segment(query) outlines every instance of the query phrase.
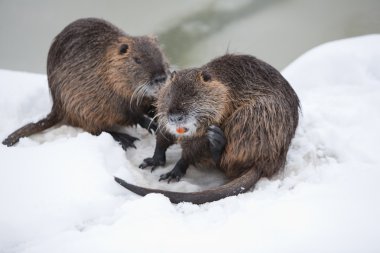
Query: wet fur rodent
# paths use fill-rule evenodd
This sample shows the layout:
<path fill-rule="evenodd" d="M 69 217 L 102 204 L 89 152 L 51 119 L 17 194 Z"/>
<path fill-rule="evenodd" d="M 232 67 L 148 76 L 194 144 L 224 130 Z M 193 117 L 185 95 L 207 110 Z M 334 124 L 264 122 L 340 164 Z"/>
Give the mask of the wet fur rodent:
<path fill-rule="evenodd" d="M 169 84 L 163 87 L 159 95 L 157 105 L 159 124 L 161 129 L 157 135 L 157 142 L 155 152 L 152 160 L 147 160 L 149 166 L 157 166 L 157 161 L 165 161 L 165 150 L 176 141 L 180 143 L 182 148 L 182 156 L 172 171 L 176 169 L 179 162 L 185 161 L 185 166 L 174 174 L 181 176 L 185 173 L 188 165 L 192 164 L 200 166 L 214 166 L 222 170 L 231 181 L 227 184 L 214 189 L 192 193 L 182 193 L 143 188 L 129 184 L 120 179 L 116 178 L 117 182 L 123 186 L 141 195 L 156 192 L 162 193 L 175 203 L 186 201 L 198 204 L 217 200 L 224 197 L 238 194 L 247 191 L 262 177 L 271 177 L 284 167 L 288 150 L 298 124 L 300 103 L 297 95 L 285 78 L 274 68 L 268 64 L 252 56 L 228 54 L 213 60 L 200 68 L 187 69 L 180 71 L 173 76 Z M 216 161 L 212 159 L 210 147 L 210 140 L 207 136 L 208 128 L 213 125 L 220 127 L 226 139 L 226 144 L 221 152 L 220 160 Z M 194 133 L 178 137 L 169 121 L 170 115 L 185 115 L 184 123 L 179 125 L 191 129 L 193 125 L 186 125 L 187 120 L 193 122 L 194 116 L 196 124 Z"/>
<path fill-rule="evenodd" d="M 105 20 L 94 18 L 87 18 L 77 20 L 68 25 L 55 37 L 49 50 L 47 62 L 47 73 L 50 92 L 53 101 L 52 110 L 48 116 L 36 123 L 30 123 L 11 134 L 3 143 L 9 146 L 14 145 L 21 138 L 41 131 L 61 122 L 70 125 L 81 128 L 95 135 L 99 134 L 103 131 L 109 131 L 120 125 L 127 126 L 144 123 L 144 117 L 153 107 L 154 95 L 145 96 L 149 89 L 158 90 L 158 86 L 163 84 L 168 73 L 168 64 L 166 59 L 159 47 L 157 40 L 153 37 L 145 36 L 136 37 L 128 35 L 118 28 Z"/>

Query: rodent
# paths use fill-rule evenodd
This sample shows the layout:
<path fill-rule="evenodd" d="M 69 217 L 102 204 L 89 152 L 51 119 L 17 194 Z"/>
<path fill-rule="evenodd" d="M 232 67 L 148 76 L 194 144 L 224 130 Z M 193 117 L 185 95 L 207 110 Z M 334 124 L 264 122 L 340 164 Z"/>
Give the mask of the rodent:
<path fill-rule="evenodd" d="M 272 66 L 252 56 L 227 54 L 213 60 L 200 68 L 195 68 L 179 71 L 172 76 L 170 81 L 160 91 L 157 102 L 157 110 L 159 126 L 155 151 L 152 158 L 146 158 L 140 168 L 153 167 L 165 164 L 165 150 L 176 141 L 180 143 L 182 148 L 182 155 L 171 172 L 161 175 L 160 180 L 179 180 L 185 173 L 189 165 L 202 166 L 214 166 L 221 170 L 231 180 L 226 184 L 213 189 L 197 192 L 184 193 L 144 188 L 130 184 L 119 178 L 114 178 L 117 182 L 126 188 L 140 195 L 145 195 L 149 193 L 161 193 L 169 198 L 172 203 L 189 202 L 200 204 L 218 200 L 225 197 L 245 192 L 252 188 L 261 177 L 271 177 L 285 166 L 287 153 L 298 124 L 300 103 L 296 93 L 284 77 Z"/>
<path fill-rule="evenodd" d="M 57 124 L 62 123 L 81 128 L 92 134 L 97 135 L 104 131 L 108 132 L 122 144 L 123 148 L 134 147 L 133 142 L 138 139 L 127 134 L 113 132 L 115 127 L 139 124 L 150 131 L 156 129 L 156 124 L 147 116 L 153 108 L 153 103 L 159 89 L 165 82 L 169 73 L 169 65 L 163 53 L 159 47 L 157 39 L 151 36 L 130 36 L 112 24 L 104 20 L 96 18 L 83 18 L 75 21 L 66 26 L 54 39 L 48 53 L 47 66 L 48 83 L 53 104 L 51 111 L 45 118 L 35 123 L 28 124 L 12 133 L 3 141 L 4 145 L 11 146 L 18 142 L 20 138 L 40 132 Z"/>

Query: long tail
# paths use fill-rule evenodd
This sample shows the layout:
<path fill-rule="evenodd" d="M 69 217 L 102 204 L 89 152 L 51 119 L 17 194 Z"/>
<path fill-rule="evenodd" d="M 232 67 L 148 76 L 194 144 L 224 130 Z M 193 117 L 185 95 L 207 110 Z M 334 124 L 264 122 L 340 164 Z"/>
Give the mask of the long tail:
<path fill-rule="evenodd" d="M 30 123 L 22 127 L 11 134 L 1 143 L 7 146 L 12 146 L 19 141 L 20 138 L 29 136 L 36 133 L 40 132 L 53 126 L 58 123 L 60 119 L 57 113 L 56 114 L 54 110 L 48 114 L 45 118 L 35 123 Z"/>
<path fill-rule="evenodd" d="M 241 176 L 233 180 L 226 184 L 213 189 L 197 192 L 191 192 L 187 193 L 181 192 L 176 192 L 154 189 L 145 188 L 130 184 L 119 178 L 115 176 L 115 181 L 127 189 L 139 195 L 144 196 L 150 193 L 160 193 L 169 198 L 172 203 L 189 202 L 196 204 L 201 204 L 216 201 L 226 197 L 231 196 L 237 195 L 245 192 L 252 188 L 260 178 L 261 174 L 255 169 L 250 169 Z"/>

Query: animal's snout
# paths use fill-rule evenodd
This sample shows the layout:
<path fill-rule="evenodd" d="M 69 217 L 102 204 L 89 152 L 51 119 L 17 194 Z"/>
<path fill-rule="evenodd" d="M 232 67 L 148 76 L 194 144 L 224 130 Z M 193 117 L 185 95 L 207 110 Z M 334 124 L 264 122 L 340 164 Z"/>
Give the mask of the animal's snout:
<path fill-rule="evenodd" d="M 182 114 L 170 114 L 168 117 L 169 123 L 176 124 L 180 124 L 184 122 L 185 120 L 185 116 Z"/>
<path fill-rule="evenodd" d="M 160 84 L 165 82 L 167 78 L 167 75 L 165 74 L 158 74 L 160 75 L 155 75 L 157 76 L 153 77 L 152 82 L 154 84 Z"/>

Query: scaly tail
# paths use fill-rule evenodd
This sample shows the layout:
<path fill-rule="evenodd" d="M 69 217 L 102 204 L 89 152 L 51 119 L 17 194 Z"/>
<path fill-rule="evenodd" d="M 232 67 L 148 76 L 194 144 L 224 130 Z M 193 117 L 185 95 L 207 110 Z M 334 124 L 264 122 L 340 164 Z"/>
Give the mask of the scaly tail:
<path fill-rule="evenodd" d="M 150 193 L 159 193 L 169 198 L 172 203 L 189 202 L 196 204 L 203 204 L 209 202 L 216 201 L 226 197 L 231 196 L 237 195 L 245 192 L 252 188 L 261 177 L 261 175 L 258 171 L 254 169 L 250 169 L 241 176 L 233 180 L 226 184 L 213 189 L 197 192 L 191 192 L 187 193 L 181 192 L 174 192 L 162 190 L 145 188 L 130 184 L 119 178 L 115 177 L 115 181 L 127 189 L 139 195 L 144 196 Z"/>
<path fill-rule="evenodd" d="M 57 113 L 53 110 L 46 117 L 35 123 L 30 123 L 22 127 L 11 134 L 1 143 L 7 146 L 12 146 L 19 141 L 20 138 L 29 136 L 36 133 L 40 132 L 53 126 L 58 123 L 60 119 Z"/>

